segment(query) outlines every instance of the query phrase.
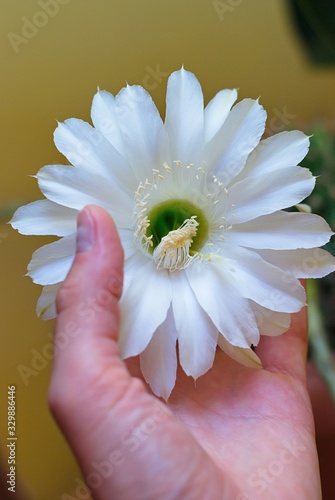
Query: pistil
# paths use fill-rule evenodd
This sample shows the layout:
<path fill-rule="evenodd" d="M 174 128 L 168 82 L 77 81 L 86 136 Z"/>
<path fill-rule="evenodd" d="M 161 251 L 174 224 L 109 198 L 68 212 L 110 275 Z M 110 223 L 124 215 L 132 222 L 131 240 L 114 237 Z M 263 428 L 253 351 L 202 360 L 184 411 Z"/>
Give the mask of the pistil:
<path fill-rule="evenodd" d="M 199 224 L 196 220 L 196 216 L 192 216 L 190 219 L 186 219 L 178 229 L 170 231 L 167 235 L 162 238 L 159 244 L 155 249 L 153 253 L 153 257 L 158 269 L 167 269 L 171 271 L 179 270 L 188 267 L 196 256 L 190 256 L 190 248 L 197 233 L 197 228 Z"/>

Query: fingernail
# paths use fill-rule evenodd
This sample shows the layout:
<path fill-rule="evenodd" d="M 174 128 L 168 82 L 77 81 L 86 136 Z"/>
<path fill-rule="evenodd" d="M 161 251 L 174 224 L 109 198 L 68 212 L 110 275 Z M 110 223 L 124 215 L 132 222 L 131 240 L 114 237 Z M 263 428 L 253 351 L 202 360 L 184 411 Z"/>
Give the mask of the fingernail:
<path fill-rule="evenodd" d="M 77 222 L 76 252 L 81 253 L 91 250 L 94 245 L 95 241 L 95 231 L 94 222 L 92 217 L 88 210 L 84 208 L 79 212 Z"/>

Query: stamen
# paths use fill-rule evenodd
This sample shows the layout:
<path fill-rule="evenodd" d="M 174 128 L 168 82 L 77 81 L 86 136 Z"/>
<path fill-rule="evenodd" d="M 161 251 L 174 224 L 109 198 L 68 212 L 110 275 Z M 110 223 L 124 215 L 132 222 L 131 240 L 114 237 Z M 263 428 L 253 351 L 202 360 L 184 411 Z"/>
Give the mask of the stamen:
<path fill-rule="evenodd" d="M 181 168 L 183 167 L 183 165 L 181 161 L 180 160 L 176 160 L 172 162 L 174 163 Z"/>
<path fill-rule="evenodd" d="M 192 216 L 190 219 L 186 219 L 178 229 L 171 231 L 165 236 L 161 240 L 159 244 L 155 249 L 153 253 L 153 257 L 157 266 L 157 269 L 167 269 L 170 271 L 174 271 L 178 269 L 183 269 L 189 266 L 195 257 L 190 256 L 189 252 L 193 239 L 196 235 L 199 223 L 195 220 L 196 216 Z"/>
<path fill-rule="evenodd" d="M 227 221 L 231 222 L 234 214 L 235 205 L 229 201 L 229 191 L 217 176 L 208 173 L 207 163 L 203 162 L 200 166 L 192 163 L 184 164 L 177 159 L 170 164 L 164 162 L 161 167 L 151 169 L 151 176 L 140 182 L 135 192 L 133 218 L 132 226 L 136 245 L 145 254 L 153 258 L 158 269 L 165 269 L 171 272 L 179 269 L 183 269 L 198 261 L 213 260 L 221 248 L 217 238 L 223 241 L 233 227 Z M 201 204 L 205 199 L 205 206 L 198 207 L 197 203 L 193 204 L 192 198 L 197 191 L 201 197 Z M 181 180 L 185 184 L 185 200 L 179 200 Z M 169 216 L 164 214 L 165 209 L 175 214 L 177 218 L 170 226 Z M 211 233 L 216 240 L 206 252 L 205 246 L 209 244 L 209 237 Z M 171 208 L 169 206 L 169 200 L 171 194 L 172 198 Z M 173 199 L 174 185 L 176 194 Z M 159 219 L 162 215 L 162 227 Z M 160 206 L 162 206 L 162 214 L 160 215 Z M 180 168 L 183 173 L 179 176 Z M 193 184 L 192 190 L 188 185 Z"/>

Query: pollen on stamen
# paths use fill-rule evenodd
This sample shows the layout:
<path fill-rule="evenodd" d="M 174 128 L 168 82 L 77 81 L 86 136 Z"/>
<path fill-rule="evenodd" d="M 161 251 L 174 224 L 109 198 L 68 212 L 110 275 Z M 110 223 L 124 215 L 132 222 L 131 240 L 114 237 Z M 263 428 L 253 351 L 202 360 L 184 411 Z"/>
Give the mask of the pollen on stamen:
<path fill-rule="evenodd" d="M 199 168 L 197 170 L 205 175 L 206 175 L 206 171 L 201 167 L 197 167 Z"/>
<path fill-rule="evenodd" d="M 150 224 L 150 222 L 147 216 L 138 219 L 138 223 L 134 234 L 135 240 L 136 243 L 140 245 L 141 245 L 147 252 L 149 247 L 153 246 L 153 242 L 152 241 L 153 235 L 147 236 L 146 232 Z"/>

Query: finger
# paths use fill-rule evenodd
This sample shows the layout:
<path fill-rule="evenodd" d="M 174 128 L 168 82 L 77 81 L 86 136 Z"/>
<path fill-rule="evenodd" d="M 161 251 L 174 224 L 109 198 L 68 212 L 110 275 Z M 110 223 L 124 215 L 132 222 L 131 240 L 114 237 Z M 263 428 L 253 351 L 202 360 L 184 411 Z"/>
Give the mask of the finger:
<path fill-rule="evenodd" d="M 295 377 L 304 382 L 306 381 L 306 365 L 308 342 L 308 330 L 307 309 L 305 306 L 301 311 L 292 315 L 290 328 L 284 334 L 274 337 L 263 335 L 255 351 L 262 361 L 264 368 L 273 371 L 286 373 Z"/>
<path fill-rule="evenodd" d="M 118 399 L 118 391 L 123 390 L 130 380 L 129 374 L 119 355 L 117 344 L 119 318 L 118 303 L 122 290 L 122 281 L 123 253 L 114 223 L 109 215 L 100 208 L 91 206 L 86 208 L 78 215 L 77 252 L 72 267 L 58 294 L 57 301 L 58 314 L 55 335 L 55 359 L 50 391 L 50 399 L 52 408 L 57 417 L 57 401 L 63 401 L 62 407 L 68 407 L 63 398 L 67 396 L 69 405 L 79 387 L 85 387 L 82 398 L 89 397 L 88 392 L 97 390 L 106 378 L 114 377 L 116 383 L 107 391 Z"/>

